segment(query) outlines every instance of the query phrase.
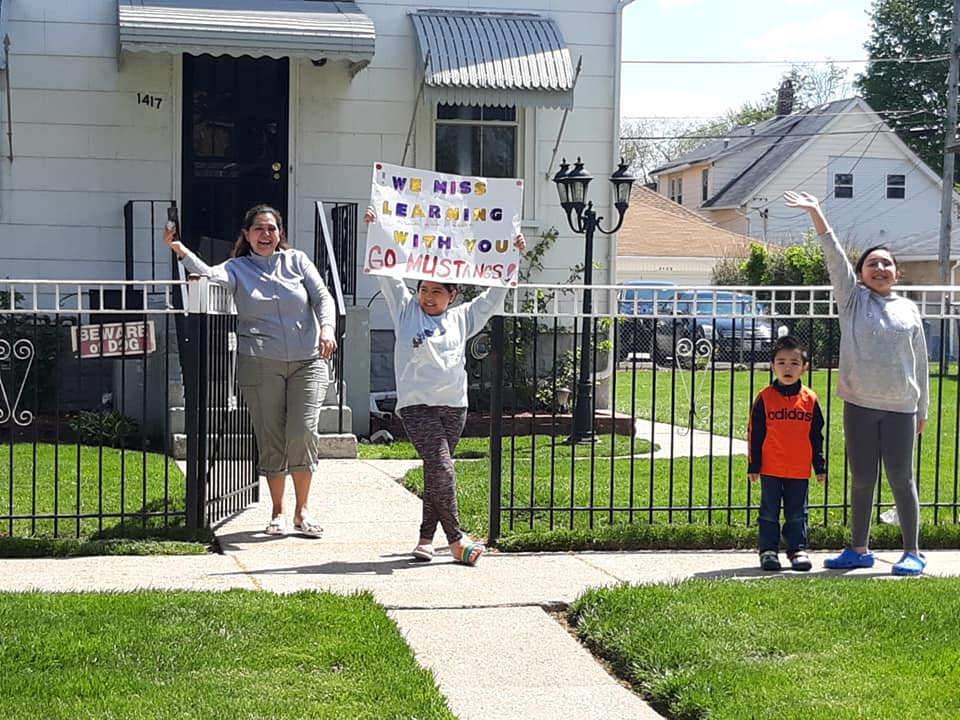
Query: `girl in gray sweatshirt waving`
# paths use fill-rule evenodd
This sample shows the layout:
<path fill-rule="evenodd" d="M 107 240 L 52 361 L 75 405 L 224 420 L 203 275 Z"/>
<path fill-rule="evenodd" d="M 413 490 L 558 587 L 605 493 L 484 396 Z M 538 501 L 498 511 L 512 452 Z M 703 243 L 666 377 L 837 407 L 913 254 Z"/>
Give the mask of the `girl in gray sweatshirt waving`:
<path fill-rule="evenodd" d="M 868 546 L 874 491 L 881 459 L 892 491 L 901 527 L 904 553 L 891 569 L 894 575 L 921 575 L 927 560 L 918 549 L 919 501 L 912 471 L 915 438 L 926 426 L 928 407 L 928 371 L 926 343 L 920 313 L 913 302 L 891 292 L 900 275 L 894 255 L 884 245 L 866 249 L 854 268 L 848 260 L 814 196 L 805 192 L 787 192 L 784 197 L 786 206 L 807 210 L 822 244 L 837 303 L 841 333 L 837 396 L 844 400 L 844 429 L 852 482 L 851 546 L 825 561 L 823 566 L 837 570 L 873 566 L 875 558 Z"/>

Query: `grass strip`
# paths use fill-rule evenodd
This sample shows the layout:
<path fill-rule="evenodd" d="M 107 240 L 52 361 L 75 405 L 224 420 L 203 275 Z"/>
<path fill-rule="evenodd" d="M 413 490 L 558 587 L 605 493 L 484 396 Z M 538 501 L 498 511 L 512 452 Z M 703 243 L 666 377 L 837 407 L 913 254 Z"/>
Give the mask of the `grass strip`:
<path fill-rule="evenodd" d="M 368 593 L 346 597 L 309 591 L 289 595 L 233 590 L 221 593 L 143 591 L 132 593 L 8 593 L 0 595 L 0 704 L 0 716 L 10 720 L 76 720 L 80 719 L 171 720 L 226 718 L 313 720 L 321 718 L 390 719 L 396 718 L 453 719 L 429 672 L 418 666 L 394 623 Z"/>
<path fill-rule="evenodd" d="M 780 578 L 763 581 L 721 580 L 690 580 L 671 585 L 623 586 L 588 591 L 570 606 L 569 619 L 583 640 L 668 717 L 674 720 L 773 718 L 780 720 L 835 720 L 843 718 L 954 720 L 960 700 L 960 578 L 926 578 L 901 582 L 874 582 L 858 578 Z"/>

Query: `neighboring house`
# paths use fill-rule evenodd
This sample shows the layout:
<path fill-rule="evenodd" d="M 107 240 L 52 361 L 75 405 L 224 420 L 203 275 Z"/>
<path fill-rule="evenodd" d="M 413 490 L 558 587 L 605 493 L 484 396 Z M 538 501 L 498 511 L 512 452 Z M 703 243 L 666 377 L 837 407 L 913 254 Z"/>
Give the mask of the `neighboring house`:
<path fill-rule="evenodd" d="M 681 206 L 650 189 L 638 185 L 634 187 L 631 204 L 618 237 L 616 274 L 618 283 L 630 280 L 669 280 L 682 285 L 711 284 L 711 271 L 720 260 L 728 258 L 746 258 L 750 252 L 751 238 L 715 226 L 693 211 Z"/>
<path fill-rule="evenodd" d="M 542 282 L 561 281 L 582 259 L 583 239 L 570 232 L 551 179 L 563 156 L 580 157 L 595 176 L 604 178 L 616 167 L 619 139 L 620 38 L 623 8 L 633 0 L 596 0 L 589 4 L 488 0 L 82 0 L 0 0 L 0 17 L 11 42 L 9 59 L 0 81 L 0 133 L 0 276 L 58 279 L 145 279 L 151 277 L 151 252 L 168 259 L 160 234 L 168 201 L 177 201 L 183 238 L 213 262 L 225 259 L 244 209 L 256 201 L 269 201 L 284 214 L 291 244 L 313 253 L 315 201 L 341 204 L 343 226 L 356 228 L 356 250 L 336 259 L 353 288 L 350 313 L 369 315 L 375 367 L 388 353 L 389 319 L 373 278 L 355 275 L 364 246 L 363 225 L 356 220 L 369 200 L 373 164 L 379 160 L 444 172 L 525 179 L 522 227 L 530 241 L 555 226 L 561 237 L 547 257 Z M 157 201 L 160 217 L 136 216 L 134 258 L 125 253 L 123 208 L 129 201 Z M 591 198 L 605 216 L 613 215 L 611 189 L 596 181 Z M 612 269 L 612 239 L 598 235 L 595 259 Z M 368 335 L 350 333 L 354 359 L 369 356 Z M 610 270 L 595 275 L 597 284 L 614 282 Z"/>
<path fill-rule="evenodd" d="M 784 191 L 803 189 L 819 197 L 834 229 L 847 247 L 863 249 L 884 242 L 896 247 L 903 262 L 911 261 L 911 249 L 905 238 L 937 231 L 940 220 L 940 178 L 913 153 L 862 99 L 850 97 L 791 115 L 789 101 L 780 105 L 781 114 L 768 120 L 735 130 L 653 171 L 659 193 L 715 222 L 720 227 L 779 245 L 796 244 L 811 227 L 806 214 L 785 208 L 782 201 Z"/>

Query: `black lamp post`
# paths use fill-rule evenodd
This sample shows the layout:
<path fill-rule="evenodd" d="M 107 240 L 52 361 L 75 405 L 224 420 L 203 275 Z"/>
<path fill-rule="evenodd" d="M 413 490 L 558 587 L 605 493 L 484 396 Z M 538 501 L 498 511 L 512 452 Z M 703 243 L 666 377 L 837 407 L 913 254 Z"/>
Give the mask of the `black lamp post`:
<path fill-rule="evenodd" d="M 592 442 L 596 440 L 593 428 L 593 385 L 591 375 L 592 274 L 594 233 L 598 230 L 605 234 L 615 233 L 621 226 L 629 205 L 632 186 L 635 178 L 630 175 L 627 166 L 622 159 L 617 169 L 609 178 L 614 187 L 615 197 L 614 205 L 618 212 L 618 219 L 614 228 L 605 231 L 599 223 L 603 218 L 595 213 L 592 202 L 586 200 L 587 189 L 592 177 L 584 168 L 579 157 L 572 170 L 564 158 L 553 180 L 557 186 L 561 206 L 566 213 L 569 226 L 576 233 L 585 235 L 584 289 L 582 308 L 583 312 L 579 372 L 576 393 L 573 430 L 568 443 Z"/>

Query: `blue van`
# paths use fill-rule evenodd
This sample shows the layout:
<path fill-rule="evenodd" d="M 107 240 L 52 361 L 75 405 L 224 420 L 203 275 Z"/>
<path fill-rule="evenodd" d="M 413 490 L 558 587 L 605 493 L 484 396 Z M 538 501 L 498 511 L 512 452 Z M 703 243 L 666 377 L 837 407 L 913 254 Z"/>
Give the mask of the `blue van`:
<path fill-rule="evenodd" d="M 650 355 L 655 352 L 654 338 L 655 334 L 652 316 L 657 305 L 663 305 L 672 300 L 676 284 L 668 281 L 638 280 L 624 282 L 618 294 L 618 319 L 619 323 L 617 361 L 625 360 L 634 354 Z"/>
<path fill-rule="evenodd" d="M 688 290 L 675 293 L 669 304 L 671 313 L 688 316 L 669 323 L 662 323 L 657 326 L 656 345 L 659 355 L 670 356 L 683 361 L 684 349 L 689 349 L 690 342 L 680 343 L 681 338 L 687 338 L 695 343 L 700 340 L 708 341 L 711 352 L 717 359 L 735 362 L 761 362 L 767 360 L 777 333 L 774 329 L 769 306 L 751 295 L 729 291 L 704 289 L 693 291 Z"/>
<path fill-rule="evenodd" d="M 654 303 L 671 299 L 673 295 L 671 288 L 676 287 L 675 283 L 668 281 L 638 281 L 624 282 L 618 296 L 620 315 L 652 315 Z"/>

